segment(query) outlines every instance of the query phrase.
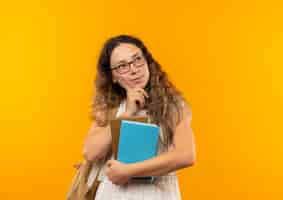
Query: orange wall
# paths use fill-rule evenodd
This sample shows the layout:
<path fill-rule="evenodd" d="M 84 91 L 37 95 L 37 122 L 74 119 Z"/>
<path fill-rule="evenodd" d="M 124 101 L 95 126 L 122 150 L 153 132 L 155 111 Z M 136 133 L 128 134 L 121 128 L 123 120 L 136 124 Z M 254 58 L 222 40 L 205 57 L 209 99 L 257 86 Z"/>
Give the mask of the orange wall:
<path fill-rule="evenodd" d="M 89 107 L 92 95 L 95 65 L 99 49 L 106 38 L 113 35 L 124 33 L 134 34 L 142 38 L 168 73 L 172 80 L 191 102 L 193 106 L 193 125 L 197 146 L 197 163 L 194 167 L 181 170 L 179 174 L 182 194 L 185 200 L 200 200 L 205 199 L 222 200 L 255 199 L 278 200 L 283 198 L 282 186 L 283 170 L 282 124 L 279 120 L 283 112 L 282 72 L 283 20 L 282 3 L 271 0 L 267 1 L 241 0 L 187 1 L 183 0 L 169 1 L 35 1 L 31 0 L 21 1 L 15 0 L 0 4 L 0 55 L 0 87 L 1 91 L 0 104 L 1 108 L 0 125 L 1 136 L 0 145 L 1 164 L 0 169 L 0 189 L 1 199 L 49 199 L 63 199 L 74 171 L 71 164 L 81 159 L 82 142 L 90 123 L 88 117 Z"/>

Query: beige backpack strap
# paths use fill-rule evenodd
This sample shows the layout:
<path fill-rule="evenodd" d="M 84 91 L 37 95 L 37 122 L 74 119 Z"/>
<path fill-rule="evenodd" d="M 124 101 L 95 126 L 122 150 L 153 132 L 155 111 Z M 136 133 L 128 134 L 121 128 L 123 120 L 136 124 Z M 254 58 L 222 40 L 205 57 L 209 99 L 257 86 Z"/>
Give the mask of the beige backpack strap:
<path fill-rule="evenodd" d="M 108 116 L 109 116 L 109 120 L 117 118 L 116 117 L 116 115 L 119 107 L 117 107 L 110 109 L 109 113 L 110 112 Z"/>
<path fill-rule="evenodd" d="M 111 154 L 111 150 L 110 150 L 105 157 L 101 160 L 96 160 L 96 161 L 92 163 L 92 167 L 91 167 L 94 172 L 96 172 L 93 180 L 88 180 L 87 184 L 88 186 L 88 188 L 84 191 L 84 195 L 87 195 L 85 194 L 91 190 L 89 189 L 93 189 L 97 187 L 98 179 L 99 175 L 104 163 L 106 162 L 109 157 L 110 159 Z M 117 107 L 115 108 L 110 109 L 108 114 L 109 120 L 112 120 L 110 119 L 115 118 L 118 108 Z M 89 172 L 88 174 L 92 173 L 93 172 Z"/>

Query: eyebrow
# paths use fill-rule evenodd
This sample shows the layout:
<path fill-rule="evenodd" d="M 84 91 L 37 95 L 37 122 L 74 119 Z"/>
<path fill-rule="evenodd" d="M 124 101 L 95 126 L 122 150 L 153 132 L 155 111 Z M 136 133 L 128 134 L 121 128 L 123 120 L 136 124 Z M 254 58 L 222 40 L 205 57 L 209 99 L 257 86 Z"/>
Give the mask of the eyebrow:
<path fill-rule="evenodd" d="M 137 52 L 135 53 L 131 56 L 133 58 L 139 55 L 141 53 Z M 120 60 L 120 61 L 115 64 L 117 65 L 121 63 L 126 62 L 126 60 Z"/>

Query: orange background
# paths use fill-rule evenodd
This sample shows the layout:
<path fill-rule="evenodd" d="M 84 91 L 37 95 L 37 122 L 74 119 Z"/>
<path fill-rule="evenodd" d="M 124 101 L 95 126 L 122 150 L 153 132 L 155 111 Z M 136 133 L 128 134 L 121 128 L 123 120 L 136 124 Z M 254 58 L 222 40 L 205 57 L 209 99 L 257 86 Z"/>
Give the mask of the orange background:
<path fill-rule="evenodd" d="M 143 40 L 168 73 L 171 79 L 193 105 L 193 127 L 195 134 L 197 149 L 197 162 L 195 166 L 178 172 L 183 200 L 200 200 L 205 199 L 222 200 L 247 199 L 268 200 L 283 199 L 282 185 L 283 175 L 282 118 L 283 106 L 282 77 L 283 15 L 282 3 L 273 0 L 263 1 L 247 0 L 177 1 L 60 1 L 16 1 L 1 2 L 0 9 L 0 67 L 0 104 L 1 108 L 0 125 L 1 136 L 0 145 L 1 164 L 0 169 L 0 189 L 1 199 L 49 199 L 63 199 L 69 186 L 71 178 L 75 173 L 72 164 L 81 159 L 83 140 L 90 124 L 88 114 L 92 96 L 96 60 L 102 44 L 108 37 L 123 33 L 136 35 Z"/>

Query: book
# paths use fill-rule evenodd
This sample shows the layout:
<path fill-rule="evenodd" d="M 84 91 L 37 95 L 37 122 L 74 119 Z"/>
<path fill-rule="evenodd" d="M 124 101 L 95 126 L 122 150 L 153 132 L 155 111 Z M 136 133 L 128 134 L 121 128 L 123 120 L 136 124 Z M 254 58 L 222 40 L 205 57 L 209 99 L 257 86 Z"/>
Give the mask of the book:
<path fill-rule="evenodd" d="M 114 150 L 114 157 L 119 161 L 125 163 L 134 163 L 143 161 L 151 158 L 157 155 L 158 147 L 158 141 L 160 129 L 158 125 L 147 123 L 145 118 L 133 118 L 131 119 L 117 119 L 111 123 L 111 131 L 113 139 L 112 150 Z M 144 177 L 134 177 L 131 179 L 138 181 L 152 181 L 157 177 L 149 176 Z"/>
<path fill-rule="evenodd" d="M 117 155 L 120 132 L 121 122 L 123 120 L 128 120 L 132 121 L 143 122 L 145 123 L 149 121 L 149 118 L 144 116 L 132 116 L 130 117 L 119 117 L 111 120 L 110 123 L 111 132 L 112 138 L 112 152 L 115 160 L 116 158 L 117 160 Z"/>
<path fill-rule="evenodd" d="M 124 163 L 134 163 L 146 160 L 156 156 L 157 152 L 158 136 L 159 132 L 159 128 L 157 125 L 153 124 L 138 122 L 126 120 L 122 120 L 121 124 L 119 141 L 118 148 L 117 156 L 117 160 Z"/>

